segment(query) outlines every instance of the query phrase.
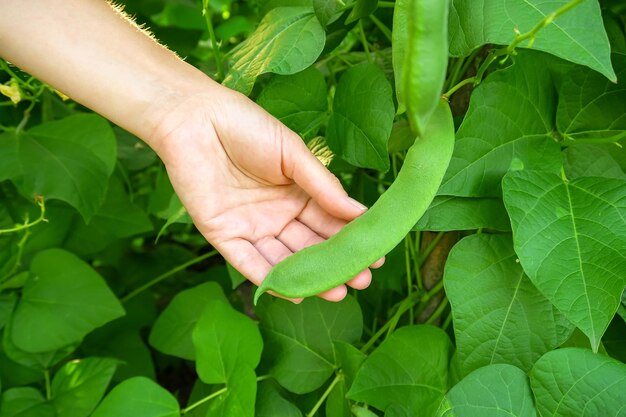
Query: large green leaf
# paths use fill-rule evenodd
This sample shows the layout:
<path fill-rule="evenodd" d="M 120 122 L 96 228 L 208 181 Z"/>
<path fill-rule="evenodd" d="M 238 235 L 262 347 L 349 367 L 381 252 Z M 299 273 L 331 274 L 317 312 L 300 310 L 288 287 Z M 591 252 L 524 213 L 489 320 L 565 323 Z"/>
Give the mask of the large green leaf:
<path fill-rule="evenodd" d="M 123 382 L 116 386 L 104 399 L 91 416 L 92 417 L 167 417 L 180 417 L 179 405 L 178 402 L 174 396 L 155 382 L 144 377 L 134 377 Z"/>
<path fill-rule="evenodd" d="M 278 416 L 285 417 L 302 417 L 302 414 L 298 407 L 280 395 L 277 389 L 269 382 L 262 382 L 258 387 L 255 415 L 257 417 L 274 417 Z"/>
<path fill-rule="evenodd" d="M 192 332 L 192 338 L 195 349 L 196 369 L 201 380 L 208 384 L 214 384 L 232 382 L 236 379 L 232 374 L 238 367 L 244 367 L 253 370 L 259 363 L 263 346 L 263 341 L 257 323 L 244 314 L 239 312 L 227 303 L 215 301 L 205 307 Z"/>
<path fill-rule="evenodd" d="M 352 297 L 348 297 L 340 303 L 333 303 L 316 298 L 307 298 L 299 305 L 283 300 L 266 297 L 259 304 L 257 311 L 266 348 L 264 354 L 271 367 L 270 372 L 283 387 L 295 393 L 303 393 L 310 392 L 322 386 L 335 369 L 336 363 L 333 340 L 354 343 L 359 340 L 364 325 L 359 305 Z"/>
<path fill-rule="evenodd" d="M 611 153 L 610 146 L 616 147 L 612 144 L 602 145 L 578 144 L 577 145 L 568 147 L 565 152 L 564 170 L 569 179 L 574 179 L 579 177 L 594 176 L 616 178 L 626 179 L 626 174 L 614 157 Z"/>
<path fill-rule="evenodd" d="M 509 235 L 481 235 L 468 236 L 454 246 L 446 263 L 444 281 L 447 295 L 452 308 L 457 347 L 457 354 L 463 375 L 483 366 L 498 363 L 512 364 L 528 372 L 537 359 L 546 352 L 557 347 L 567 340 L 574 328 L 557 309 L 534 287 L 519 264 Z"/>
<path fill-rule="evenodd" d="M 549 173 L 523 170 L 509 173 L 503 180 L 504 200 L 511 219 L 516 252 L 525 271 L 539 290 L 571 321 L 589 337 L 593 349 L 597 350 L 602 336 L 618 307 L 626 281 L 626 180 L 595 177 L 585 177 L 570 181 Z"/>
<path fill-rule="evenodd" d="M 12 340 L 18 348 L 30 352 L 44 352 L 58 349 L 79 341 L 92 330 L 124 314 L 122 306 L 101 277 L 87 264 L 71 253 L 58 249 L 50 249 L 38 253 L 31 263 L 31 276 L 24 287 L 22 297 L 12 318 Z"/>
<path fill-rule="evenodd" d="M 164 353 L 190 360 L 195 360 L 195 351 L 192 340 L 192 332 L 197 322 L 207 305 L 219 302 L 228 303 L 221 287 L 216 282 L 208 282 L 180 292 L 176 295 L 154 323 L 149 336 L 149 343 L 158 350 Z"/>
<path fill-rule="evenodd" d="M 47 198 L 55 198 L 65 201 L 77 209 L 86 221 L 90 220 L 104 201 L 108 180 L 115 166 L 116 144 L 114 133 L 106 120 L 94 114 L 78 114 L 61 120 L 38 125 L 26 133 L 8 140 L 14 144 L 19 161 L 19 166 L 10 177 L 26 195 L 41 195 Z"/>
<path fill-rule="evenodd" d="M 595 354 L 589 350 L 580 348 L 566 348 L 549 352 L 540 359 L 533 368 L 530 374 L 531 386 L 535 396 L 537 409 L 542 417 L 623 417 L 626 409 L 626 365 L 620 362 L 603 355 Z"/>
<path fill-rule="evenodd" d="M 303 70 L 313 64 L 323 50 L 325 39 L 324 30 L 310 7 L 281 7 L 270 10 L 264 17 L 255 31 L 248 39 L 236 47 L 231 54 L 233 63 L 224 81 L 225 85 L 245 94 L 249 94 L 257 77 L 264 73 L 293 74 Z"/>
<path fill-rule="evenodd" d="M 75 360 L 67 363 L 56 372 L 51 385 L 52 401 L 58 417 L 87 417 L 96 406 L 104 394 L 119 362 L 113 359 L 92 357 L 80 360 Z"/>
<path fill-rule="evenodd" d="M 585 139 L 589 141 L 597 140 L 601 141 L 609 137 L 619 135 L 623 136 L 626 130 L 626 84 L 622 83 L 626 75 L 626 56 L 615 53 L 613 61 L 618 78 L 621 82 L 616 84 L 597 73 L 586 68 L 574 66 L 568 70 L 560 83 L 559 92 L 559 101 L 556 122 L 557 128 L 562 135 L 571 139 Z"/>
<path fill-rule="evenodd" d="M 312 67 L 294 75 L 276 76 L 266 85 L 257 99 L 257 103 L 295 132 L 304 133 L 311 129 L 325 116 L 328 106 L 326 85 L 323 75 L 316 69 Z"/>
<path fill-rule="evenodd" d="M 11 388 L 4 392 L 0 398 L 0 417 L 56 417 L 54 409 L 51 404 L 47 403 L 44 397 L 37 389 L 30 387 Z"/>
<path fill-rule="evenodd" d="M 502 177 L 508 170 L 514 160 L 520 160 L 527 169 L 539 169 L 548 171 L 559 172 L 562 162 L 560 148 L 550 135 L 554 128 L 553 124 L 556 97 L 552 85 L 552 81 L 542 54 L 526 52 L 519 54 L 514 65 L 489 76 L 471 95 L 470 106 L 462 124 L 457 132 L 453 156 L 439 191 L 440 195 L 483 197 L 500 195 L 500 184 Z"/>
<path fill-rule="evenodd" d="M 446 398 L 438 413 L 439 417 L 492 417 L 536 417 L 537 413 L 534 407 L 532 394 L 527 376 L 521 369 L 510 365 L 498 364 L 484 367 L 476 370 L 467 376 L 447 393 Z"/>
<path fill-rule="evenodd" d="M 0 294 L 0 331 L 10 319 L 14 307 L 16 303 L 16 297 L 15 293 L 9 293 L 5 294 Z"/>
<path fill-rule="evenodd" d="M 367 63 L 354 66 L 341 77 L 336 89 L 333 104 L 333 109 L 326 132 L 328 145 L 333 151 L 352 164 L 361 167 L 373 168 L 383 172 L 389 170 L 389 158 L 387 150 L 387 145 L 391 132 L 395 111 L 393 103 L 391 86 L 378 66 Z"/>
<path fill-rule="evenodd" d="M 507 213 L 502 200 L 498 198 L 466 198 L 447 196 L 437 196 L 433 201 L 430 206 L 415 226 L 413 230 L 445 231 L 487 229 L 491 229 L 499 231 L 510 231 L 510 225 Z"/>
<path fill-rule="evenodd" d="M 513 41 L 516 29 L 521 33 L 527 33 L 546 16 L 567 3 L 570 0 L 555 0 L 546 2 L 542 0 L 453 0 L 449 19 L 450 53 L 454 56 L 466 56 L 477 47 L 489 43 L 508 45 Z M 615 74 L 611 66 L 609 41 L 604 29 L 598 1 L 584 1 L 574 9 L 562 15 L 540 31 L 532 44 L 533 49 L 544 51 L 575 63 L 585 65 L 603 74 L 612 81 L 616 80 Z M 519 47 L 528 47 L 528 42 L 522 42 Z"/>
<path fill-rule="evenodd" d="M 40 372 L 44 370 L 49 369 L 68 356 L 77 348 L 77 343 L 54 350 L 45 352 L 27 352 L 16 347 L 12 340 L 12 324 L 9 322 L 2 335 L 2 348 L 7 357 L 14 362 L 21 365 Z"/>
<path fill-rule="evenodd" d="M 358 372 L 350 390 L 347 395 L 350 399 L 367 403 L 381 410 L 385 410 L 394 403 L 405 407 L 415 415 L 432 416 L 448 389 L 448 374 L 449 360 L 452 353 L 452 345 L 446 333 L 437 327 L 425 325 L 403 327 L 397 330 L 380 345 L 365 361 Z"/>
<path fill-rule="evenodd" d="M 255 403 L 257 387 L 256 375 L 253 370 L 244 364 L 238 364 L 228 375 L 229 379 L 226 385 L 227 389 L 225 393 L 212 400 L 206 413 L 206 417 L 255 417 Z"/>
<path fill-rule="evenodd" d="M 102 205 L 87 225 L 81 218 L 76 218 L 72 226 L 71 231 L 65 242 L 65 248 L 79 255 L 93 254 L 100 251 L 110 244 L 120 239 L 151 231 L 153 227 L 148 217 L 142 209 L 132 203 L 124 187 L 119 179 L 112 177 L 109 183 L 106 197 Z"/>

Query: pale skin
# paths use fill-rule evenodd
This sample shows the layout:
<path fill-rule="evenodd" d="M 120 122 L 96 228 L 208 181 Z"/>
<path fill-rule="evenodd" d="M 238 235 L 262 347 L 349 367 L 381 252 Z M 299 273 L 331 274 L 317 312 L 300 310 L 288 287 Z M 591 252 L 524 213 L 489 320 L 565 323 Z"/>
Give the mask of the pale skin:
<path fill-rule="evenodd" d="M 154 149 L 164 163 L 175 190 L 203 236 L 237 269 L 257 286 L 276 263 L 292 253 L 324 240 L 336 233 L 348 222 L 364 212 L 364 206 L 347 196 L 340 183 L 310 152 L 297 135 L 246 97 L 222 86 L 160 45 L 102 0 L 0 0 L 0 56 L 38 77 L 70 97 L 138 136 Z M 365 289 L 371 281 L 371 272 L 368 268 L 345 284 L 319 295 L 326 300 L 338 301 L 345 297 L 348 288 Z M 382 265 L 382 258 L 372 268 Z"/>

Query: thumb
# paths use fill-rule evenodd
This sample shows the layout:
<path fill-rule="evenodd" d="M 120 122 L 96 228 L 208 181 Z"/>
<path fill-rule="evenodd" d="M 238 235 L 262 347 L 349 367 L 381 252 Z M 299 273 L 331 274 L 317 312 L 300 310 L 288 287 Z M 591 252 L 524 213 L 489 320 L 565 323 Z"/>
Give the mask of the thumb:
<path fill-rule="evenodd" d="M 349 221 L 362 214 L 367 210 L 365 206 L 348 196 L 337 177 L 330 172 L 313 154 L 296 133 L 290 132 L 283 140 L 282 154 L 283 174 L 294 181 L 298 185 L 327 212 L 335 217 Z"/>

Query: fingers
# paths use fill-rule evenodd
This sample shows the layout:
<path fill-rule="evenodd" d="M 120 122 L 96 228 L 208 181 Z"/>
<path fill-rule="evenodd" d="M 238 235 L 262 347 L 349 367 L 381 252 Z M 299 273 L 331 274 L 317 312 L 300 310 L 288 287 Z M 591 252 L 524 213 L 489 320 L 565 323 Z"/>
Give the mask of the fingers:
<path fill-rule="evenodd" d="M 340 219 L 351 220 L 364 212 L 367 208 L 357 201 L 350 198 L 342 187 L 340 182 L 309 150 L 299 137 L 289 130 L 283 139 L 282 158 L 284 175 L 292 179 L 320 205 L 327 212 Z"/>

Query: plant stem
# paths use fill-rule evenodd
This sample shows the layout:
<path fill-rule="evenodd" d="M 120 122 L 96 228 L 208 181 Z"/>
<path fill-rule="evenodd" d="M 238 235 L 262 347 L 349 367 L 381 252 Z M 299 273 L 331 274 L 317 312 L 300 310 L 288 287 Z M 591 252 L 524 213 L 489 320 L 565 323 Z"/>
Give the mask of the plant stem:
<path fill-rule="evenodd" d="M 219 390 L 213 393 L 186 407 L 180 411 L 180 414 L 183 415 L 187 413 L 201 405 L 227 392 L 228 388 L 227 385 Z M 256 378 L 256 381 L 259 382 L 271 378 L 271 375 L 263 375 Z"/>
<path fill-rule="evenodd" d="M 410 232 L 405 238 L 405 260 L 407 279 L 407 287 L 408 297 L 411 297 L 413 291 L 412 276 L 411 270 L 410 253 L 409 247 L 410 243 Z M 410 321 L 412 324 L 414 318 L 412 309 L 409 310 L 410 317 Z"/>
<path fill-rule="evenodd" d="M 47 369 L 43 371 L 44 373 L 45 386 L 46 400 L 50 400 L 51 398 L 51 390 L 50 371 Z"/>
<path fill-rule="evenodd" d="M 120 300 L 124 303 L 128 301 L 136 296 L 145 290 L 153 286 L 167 278 L 191 266 L 218 254 L 218 250 L 214 250 L 207 253 L 194 258 L 189 261 L 177 266 L 166 272 L 160 275 L 126 295 Z"/>
<path fill-rule="evenodd" d="M 395 2 L 391 1 L 379 1 L 378 3 L 378 7 L 381 8 L 394 8 L 395 6 Z"/>
<path fill-rule="evenodd" d="M 367 41 L 363 27 L 363 25 L 362 20 L 359 20 L 359 26 L 358 26 L 360 38 L 367 58 L 368 63 L 373 63 L 373 60 L 370 51 L 369 45 Z"/>
<path fill-rule="evenodd" d="M 37 204 L 40 206 L 40 214 L 39 218 L 34 221 L 29 223 L 27 217 L 23 224 L 12 228 L 6 229 L 0 229 L 0 235 L 5 234 L 12 233 L 27 229 L 32 227 L 42 222 L 46 222 L 47 220 L 45 217 L 45 204 L 43 198 L 38 198 Z"/>
<path fill-rule="evenodd" d="M 337 383 L 344 379 L 342 373 L 337 373 L 337 374 L 331 383 L 327 388 L 323 394 L 305 417 L 313 417 L 330 394 Z"/>
<path fill-rule="evenodd" d="M 476 79 L 475 77 L 471 77 L 461 81 L 451 88 L 445 93 L 442 95 L 444 96 L 446 100 L 450 98 L 450 96 L 460 89 L 461 88 L 466 85 L 475 83 Z"/>
<path fill-rule="evenodd" d="M 437 236 L 432 240 L 426 248 L 420 255 L 419 261 L 420 267 L 424 262 L 432 252 L 436 246 L 440 241 L 443 237 L 445 232 L 438 232 Z"/>
<path fill-rule="evenodd" d="M 203 0 L 203 6 L 202 13 L 206 21 L 207 27 L 211 41 L 212 47 L 212 51 L 216 62 L 217 70 L 217 76 L 220 82 L 224 79 L 224 73 L 222 57 L 219 49 L 219 45 L 216 38 L 214 29 L 212 21 L 212 13 L 209 7 L 209 0 Z"/>
<path fill-rule="evenodd" d="M 447 297 L 444 297 L 442 301 L 440 303 L 437 308 L 424 324 L 432 324 L 435 320 L 439 318 L 447 306 L 448 305 L 448 301 Z"/>
<path fill-rule="evenodd" d="M 372 21 L 389 41 L 392 42 L 392 31 L 382 22 L 372 14 L 369 17 Z"/>

